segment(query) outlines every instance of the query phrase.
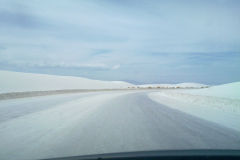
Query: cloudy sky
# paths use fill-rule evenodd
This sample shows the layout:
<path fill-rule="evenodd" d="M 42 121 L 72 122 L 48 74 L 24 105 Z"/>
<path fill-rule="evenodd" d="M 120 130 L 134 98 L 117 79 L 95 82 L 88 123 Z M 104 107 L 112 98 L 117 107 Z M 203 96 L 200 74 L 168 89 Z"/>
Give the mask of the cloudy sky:
<path fill-rule="evenodd" d="M 240 1 L 236 0 L 174 0 L 77 0 L 0 0 L 0 70 L 7 70 L 50 74 L 79 76 L 104 80 L 124 80 L 135 83 L 165 83 L 196 82 L 210 84 L 217 84 L 240 81 Z"/>

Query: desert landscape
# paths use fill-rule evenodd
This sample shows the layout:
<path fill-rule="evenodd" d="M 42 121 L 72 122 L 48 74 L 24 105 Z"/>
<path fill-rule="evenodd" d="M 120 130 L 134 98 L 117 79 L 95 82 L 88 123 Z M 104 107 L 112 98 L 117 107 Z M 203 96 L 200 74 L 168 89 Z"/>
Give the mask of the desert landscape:
<path fill-rule="evenodd" d="M 224 148 L 239 149 L 240 134 L 240 95 L 239 97 L 240 86 L 240 82 L 215 86 L 210 86 L 194 83 L 172 84 L 156 84 L 136 85 L 125 82 L 117 81 L 101 81 L 75 77 L 49 75 L 4 71 L 0 71 L 1 82 L 0 87 L 0 135 L 1 142 L 0 145 L 0 156 L 4 159 L 27 159 L 79 155 L 145 150 L 174 149 L 182 148 L 187 149 L 215 148 L 222 149 Z"/>

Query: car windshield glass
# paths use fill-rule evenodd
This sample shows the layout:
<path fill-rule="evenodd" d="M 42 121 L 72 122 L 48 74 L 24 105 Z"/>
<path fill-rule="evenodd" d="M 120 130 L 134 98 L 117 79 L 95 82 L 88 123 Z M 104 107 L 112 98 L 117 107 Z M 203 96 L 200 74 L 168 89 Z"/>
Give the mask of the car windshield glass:
<path fill-rule="evenodd" d="M 0 0 L 0 160 L 32 160 L 49 158 L 114 153 L 159 151 L 188 150 L 240 150 L 240 1 L 236 0 L 181 0 L 50 0 Z"/>

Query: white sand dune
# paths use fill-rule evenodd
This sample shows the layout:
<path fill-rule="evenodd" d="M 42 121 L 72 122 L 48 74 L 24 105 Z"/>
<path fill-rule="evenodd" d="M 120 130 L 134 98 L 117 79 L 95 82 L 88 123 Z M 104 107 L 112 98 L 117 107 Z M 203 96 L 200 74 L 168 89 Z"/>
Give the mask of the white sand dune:
<path fill-rule="evenodd" d="M 209 96 L 218 97 L 227 98 L 236 99 L 240 99 L 240 82 L 233 82 L 235 83 L 231 83 L 215 86 L 214 86 L 207 88 L 199 90 L 189 90 L 183 92 L 196 95 Z"/>
<path fill-rule="evenodd" d="M 145 88 L 153 87 L 154 88 L 158 87 L 163 88 L 205 88 L 209 86 L 207 85 L 196 83 L 180 83 L 178 84 L 150 84 L 138 85 L 138 87 Z"/>
<path fill-rule="evenodd" d="M 85 78 L 68 76 L 61 76 L 42 74 L 25 73 L 8 71 L 0 71 L 0 93 L 15 92 L 36 91 L 58 90 L 69 89 L 114 89 L 125 88 L 134 86 L 134 85 L 126 82 L 120 81 L 106 81 L 94 80 Z"/>
<path fill-rule="evenodd" d="M 235 129 L 240 131 L 240 82 L 231 83 L 202 89 L 195 89 L 173 90 L 165 90 L 158 92 L 148 94 L 151 99 L 157 102 L 193 115 L 204 119 L 218 123 L 227 127 Z"/>

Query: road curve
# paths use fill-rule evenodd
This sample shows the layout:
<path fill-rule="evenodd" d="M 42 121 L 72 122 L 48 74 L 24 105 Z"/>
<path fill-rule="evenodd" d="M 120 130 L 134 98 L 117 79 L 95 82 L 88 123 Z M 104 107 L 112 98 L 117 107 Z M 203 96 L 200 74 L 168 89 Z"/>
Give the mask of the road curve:
<path fill-rule="evenodd" d="M 0 101 L 0 160 L 31 159 L 37 159 L 79 155 L 105 153 L 133 151 L 156 150 L 183 149 L 240 149 L 240 133 L 211 122 L 200 119 L 152 101 L 147 95 L 150 91 L 117 91 L 111 92 L 86 93 L 76 94 L 58 95 L 28 98 Z"/>

